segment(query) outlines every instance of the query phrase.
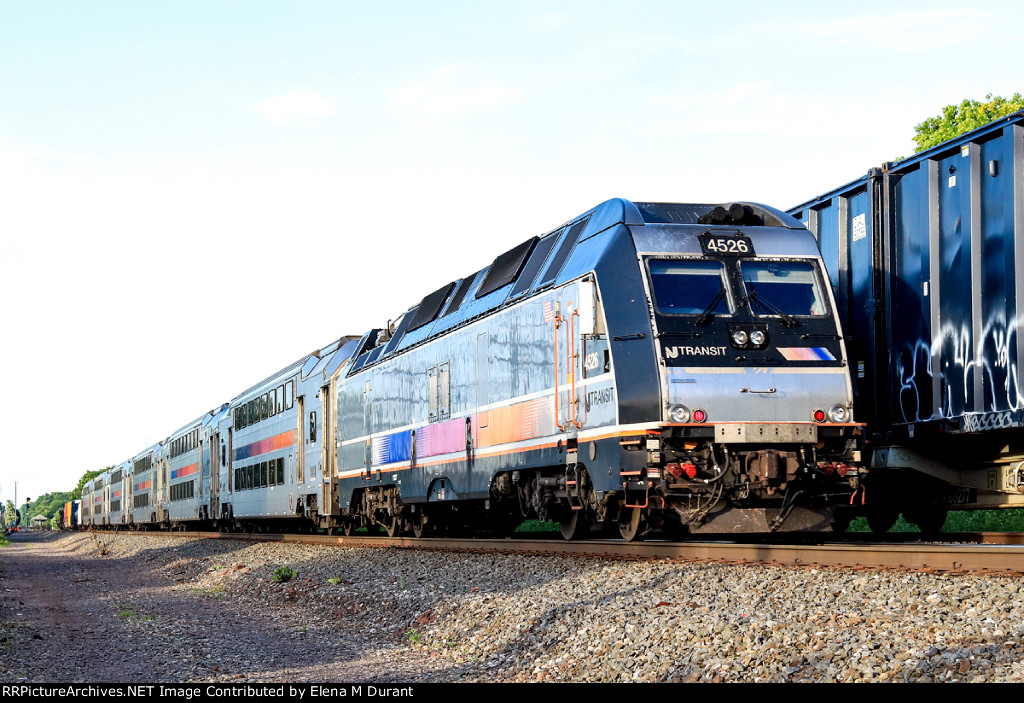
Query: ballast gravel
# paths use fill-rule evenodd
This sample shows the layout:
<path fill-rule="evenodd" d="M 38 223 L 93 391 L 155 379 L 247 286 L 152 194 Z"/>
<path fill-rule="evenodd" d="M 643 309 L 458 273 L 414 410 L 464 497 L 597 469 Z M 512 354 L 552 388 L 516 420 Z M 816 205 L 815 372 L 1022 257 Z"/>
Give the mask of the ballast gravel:
<path fill-rule="evenodd" d="M 450 553 L 388 548 L 361 549 L 126 534 L 45 534 L 17 536 L 0 554 L 0 681 L 13 682 L 755 682 L 1024 682 L 1024 623 L 1019 616 L 1023 582 L 1015 577 L 719 564 Z"/>

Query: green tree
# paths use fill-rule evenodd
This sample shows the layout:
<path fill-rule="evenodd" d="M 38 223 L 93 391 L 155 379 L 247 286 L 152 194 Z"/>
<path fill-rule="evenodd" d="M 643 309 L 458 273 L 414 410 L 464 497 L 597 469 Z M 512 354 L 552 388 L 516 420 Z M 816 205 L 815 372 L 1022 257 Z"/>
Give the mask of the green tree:
<path fill-rule="evenodd" d="M 27 528 L 32 526 L 32 519 L 37 515 L 41 515 L 46 518 L 47 522 L 51 522 L 70 498 L 71 493 L 67 492 L 55 492 L 45 494 L 27 504 L 27 508 L 24 508 L 22 514 L 22 523 L 23 527 Z"/>
<path fill-rule="evenodd" d="M 69 500 L 79 500 L 81 497 L 81 493 L 85 484 L 105 471 L 114 467 L 106 467 L 108 468 L 94 471 L 87 471 L 80 479 L 75 489 L 71 492 Z"/>
<path fill-rule="evenodd" d="M 1008 99 L 990 94 L 986 95 L 984 103 L 966 98 L 958 105 L 950 105 L 945 107 L 939 116 L 928 118 L 915 127 L 916 134 L 914 140 L 917 145 L 915 153 L 920 152 L 1012 113 L 1024 109 L 1024 100 L 1019 92 Z"/>

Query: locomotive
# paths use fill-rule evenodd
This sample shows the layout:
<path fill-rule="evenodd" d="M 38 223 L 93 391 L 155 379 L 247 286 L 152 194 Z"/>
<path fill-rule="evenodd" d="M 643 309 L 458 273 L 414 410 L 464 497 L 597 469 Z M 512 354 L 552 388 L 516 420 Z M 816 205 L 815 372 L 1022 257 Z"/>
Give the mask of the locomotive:
<path fill-rule="evenodd" d="M 557 521 L 566 540 L 611 532 L 633 541 L 656 529 L 672 537 L 701 532 L 760 532 L 829 529 L 836 509 L 861 497 L 860 424 L 853 421 L 852 384 L 837 310 L 814 237 L 795 218 L 764 205 L 635 203 L 615 198 L 496 257 L 488 267 L 432 291 L 384 327 L 343 337 L 295 362 L 86 485 L 80 514 L 83 524 L 143 528 L 215 525 L 221 529 L 317 528 L 348 534 L 359 527 L 396 534 L 508 533 L 527 518 Z"/>

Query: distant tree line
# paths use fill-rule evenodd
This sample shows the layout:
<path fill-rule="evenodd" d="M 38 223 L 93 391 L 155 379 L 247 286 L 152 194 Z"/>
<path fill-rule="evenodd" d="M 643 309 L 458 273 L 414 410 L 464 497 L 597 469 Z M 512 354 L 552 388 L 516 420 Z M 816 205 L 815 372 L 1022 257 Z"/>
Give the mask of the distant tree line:
<path fill-rule="evenodd" d="M 31 527 L 32 518 L 38 515 L 43 515 L 52 529 L 59 529 L 59 512 L 67 502 L 80 499 L 83 487 L 89 481 L 112 467 L 105 469 L 88 471 L 81 477 L 75 489 L 69 492 L 54 492 L 48 493 L 28 502 L 27 507 L 25 503 L 15 506 L 12 500 L 7 499 L 4 519 L 5 525 L 13 525 L 17 519 L 17 511 L 21 510 L 21 525 L 24 530 Z"/>

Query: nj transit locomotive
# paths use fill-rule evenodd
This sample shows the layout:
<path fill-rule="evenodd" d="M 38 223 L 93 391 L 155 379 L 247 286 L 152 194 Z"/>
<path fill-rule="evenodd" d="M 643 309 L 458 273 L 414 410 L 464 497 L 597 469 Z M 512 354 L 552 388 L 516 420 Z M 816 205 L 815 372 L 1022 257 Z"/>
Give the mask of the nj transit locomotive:
<path fill-rule="evenodd" d="M 815 240 L 795 219 L 759 205 L 677 205 L 611 200 L 543 236 L 534 237 L 496 258 L 488 268 L 436 289 L 386 327 L 336 341 L 296 362 L 85 486 L 82 523 L 143 527 L 215 524 L 224 529 L 305 526 L 350 533 L 358 527 L 419 535 L 456 531 L 507 533 L 527 517 L 558 521 L 567 540 L 615 528 L 626 539 L 640 539 L 653 528 L 667 533 L 828 529 L 833 508 L 856 499 L 860 477 L 845 347 Z"/>

